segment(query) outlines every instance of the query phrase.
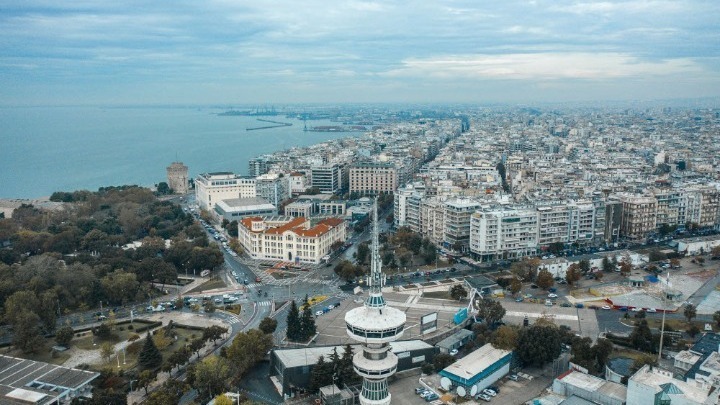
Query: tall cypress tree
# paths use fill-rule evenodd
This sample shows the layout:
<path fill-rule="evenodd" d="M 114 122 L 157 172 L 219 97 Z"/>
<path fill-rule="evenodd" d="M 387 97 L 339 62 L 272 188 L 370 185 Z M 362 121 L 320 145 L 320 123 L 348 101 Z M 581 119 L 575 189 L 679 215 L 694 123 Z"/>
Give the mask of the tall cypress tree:
<path fill-rule="evenodd" d="M 301 325 L 301 340 L 306 341 L 316 333 L 315 319 L 312 313 L 310 305 L 304 305 L 300 321 Z"/>
<path fill-rule="evenodd" d="M 160 366 L 162 362 L 162 356 L 160 352 L 156 346 L 149 331 L 148 332 L 142 349 L 138 356 L 138 361 L 139 365 L 145 369 L 152 369 L 156 368 Z"/>
<path fill-rule="evenodd" d="M 295 301 L 293 299 L 287 318 L 287 327 L 286 336 L 288 340 L 293 341 L 297 341 L 301 339 L 302 330 L 299 312 L 298 308 Z"/>

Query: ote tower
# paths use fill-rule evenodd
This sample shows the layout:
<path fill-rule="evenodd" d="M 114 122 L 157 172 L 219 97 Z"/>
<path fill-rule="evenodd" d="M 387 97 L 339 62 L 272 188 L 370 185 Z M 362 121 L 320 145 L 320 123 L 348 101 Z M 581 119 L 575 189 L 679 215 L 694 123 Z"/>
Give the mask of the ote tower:
<path fill-rule="evenodd" d="M 398 365 L 398 358 L 391 350 L 389 343 L 398 339 L 402 336 L 406 319 L 405 312 L 387 306 L 382 294 L 382 288 L 385 283 L 385 278 L 381 270 L 381 261 L 379 253 L 379 237 L 377 203 L 377 198 L 373 208 L 373 228 L 371 254 L 371 271 L 367 281 L 369 294 L 362 307 L 355 308 L 345 314 L 345 319 L 348 336 L 361 343 L 363 349 L 354 355 L 353 360 L 354 371 L 363 378 L 360 400 L 361 405 L 383 405 L 391 403 L 391 396 L 388 391 L 387 378 L 395 373 Z"/>

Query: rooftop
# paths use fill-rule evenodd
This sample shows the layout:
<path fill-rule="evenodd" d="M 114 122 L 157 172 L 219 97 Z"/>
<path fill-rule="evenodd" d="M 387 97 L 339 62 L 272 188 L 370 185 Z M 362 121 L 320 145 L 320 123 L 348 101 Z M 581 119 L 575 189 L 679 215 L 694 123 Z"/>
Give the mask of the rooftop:
<path fill-rule="evenodd" d="M 321 355 L 326 358 L 332 353 L 333 348 L 337 349 L 338 354 L 342 355 L 345 345 L 340 345 L 336 346 L 331 346 L 314 347 L 295 349 L 280 349 L 273 352 L 278 359 L 287 368 L 303 366 L 316 364 L 318 359 Z M 421 340 L 405 340 L 403 341 L 396 341 L 389 343 L 392 348 L 392 352 L 396 354 L 406 352 L 434 348 Z M 360 344 L 351 344 L 354 352 L 361 347 Z"/>
<path fill-rule="evenodd" d="M 495 348 L 490 344 L 486 344 L 442 370 L 443 374 L 451 374 L 465 380 L 471 380 L 478 375 L 502 359 L 511 354 L 511 351 Z"/>
<path fill-rule="evenodd" d="M 36 403 L 41 404 L 50 403 L 55 398 L 61 395 L 66 391 L 74 391 L 84 386 L 99 376 L 99 373 L 81 370 L 7 356 L 0 354 L 0 404 L 19 404 Z"/>
<path fill-rule="evenodd" d="M 649 387 L 653 389 L 655 394 L 663 389 L 663 385 L 671 383 L 680 390 L 685 397 L 698 403 L 702 403 L 706 400 L 710 393 L 710 387 L 704 387 L 680 380 L 674 378 L 670 372 L 655 367 L 651 368 L 649 365 L 645 365 L 632 376 L 629 381 Z"/>

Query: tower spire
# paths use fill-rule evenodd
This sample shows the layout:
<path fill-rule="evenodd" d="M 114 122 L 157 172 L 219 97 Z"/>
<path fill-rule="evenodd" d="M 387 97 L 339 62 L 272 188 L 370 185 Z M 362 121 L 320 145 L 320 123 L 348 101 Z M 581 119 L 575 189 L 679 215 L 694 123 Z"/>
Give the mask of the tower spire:
<path fill-rule="evenodd" d="M 376 196 L 373 207 L 373 223 L 371 251 L 371 265 L 370 274 L 368 278 L 369 293 L 370 297 L 374 296 L 382 298 L 382 288 L 385 283 L 385 279 L 382 273 L 382 263 L 379 250 L 379 234 L 377 205 L 377 198 Z"/>

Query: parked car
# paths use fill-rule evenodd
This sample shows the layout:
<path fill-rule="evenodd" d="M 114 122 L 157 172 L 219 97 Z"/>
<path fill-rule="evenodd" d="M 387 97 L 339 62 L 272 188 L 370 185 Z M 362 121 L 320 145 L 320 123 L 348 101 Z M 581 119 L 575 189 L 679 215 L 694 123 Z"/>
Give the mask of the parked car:
<path fill-rule="evenodd" d="M 433 393 L 431 393 L 431 394 L 425 397 L 425 401 L 428 402 L 430 402 L 438 399 L 439 397 L 437 394 Z"/>
<path fill-rule="evenodd" d="M 317 311 L 316 311 L 315 315 L 318 316 L 324 315 L 322 314 L 325 313 L 321 310 Z"/>
<path fill-rule="evenodd" d="M 649 308 L 645 310 L 645 312 L 650 313 L 655 313 L 657 312 L 655 308 Z"/>
<path fill-rule="evenodd" d="M 452 356 L 454 356 L 458 354 L 458 349 L 453 349 L 449 351 L 449 354 Z"/>
<path fill-rule="evenodd" d="M 489 402 L 493 399 L 488 395 L 484 394 L 480 394 L 475 398 L 477 399 L 481 399 L 487 402 Z"/>
<path fill-rule="evenodd" d="M 513 381 L 518 381 L 519 379 L 518 375 L 514 374 L 513 374 L 508 377 L 508 378 Z"/>
<path fill-rule="evenodd" d="M 420 394 L 426 391 L 427 389 L 424 387 L 419 387 L 415 388 L 415 393 L 419 395 Z"/>
<path fill-rule="evenodd" d="M 609 310 L 612 308 L 608 305 L 605 305 L 601 307 L 603 310 Z"/>
<path fill-rule="evenodd" d="M 494 397 L 498 394 L 493 391 L 488 389 L 484 389 L 482 392 L 482 393 L 491 397 Z"/>
<path fill-rule="evenodd" d="M 557 294 L 551 293 L 547 295 L 549 296 L 547 297 L 552 298 L 557 298 L 558 296 Z"/>

